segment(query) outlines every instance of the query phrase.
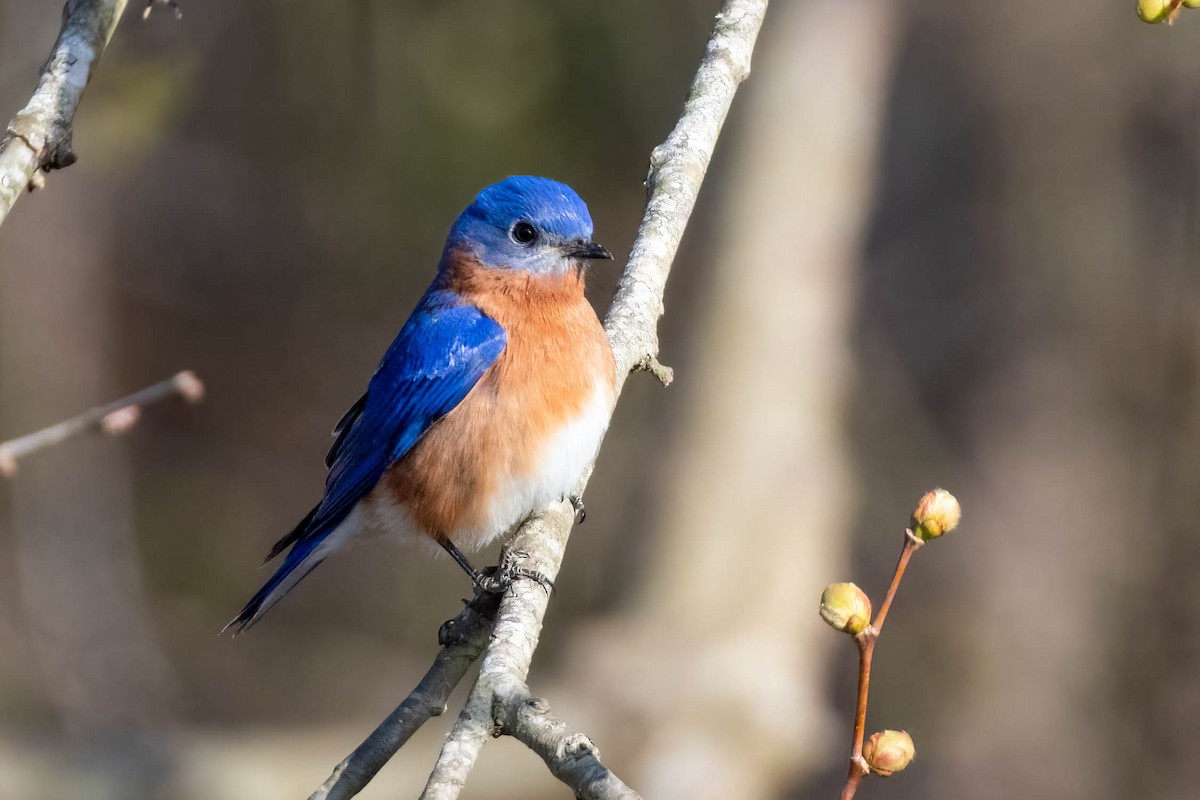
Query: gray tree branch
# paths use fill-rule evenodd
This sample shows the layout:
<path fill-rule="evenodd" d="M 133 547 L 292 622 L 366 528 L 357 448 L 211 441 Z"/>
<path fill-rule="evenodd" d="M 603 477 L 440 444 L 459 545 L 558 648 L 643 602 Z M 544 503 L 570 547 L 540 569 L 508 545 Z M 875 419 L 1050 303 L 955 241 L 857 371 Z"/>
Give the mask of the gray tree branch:
<path fill-rule="evenodd" d="M 97 61 L 107 44 L 125 8 L 127 0 L 68 0 L 63 11 L 63 24 L 50 56 L 41 71 L 38 86 L 28 104 L 11 120 L 0 144 L 0 225 L 25 189 L 40 187 L 40 172 L 67 167 L 76 160 L 72 147 L 72 128 L 74 116 Z"/>
<path fill-rule="evenodd" d="M 139 420 L 144 407 L 178 396 L 190 403 L 200 402 L 204 395 L 204 385 L 192 371 L 183 371 L 168 379 L 143 389 L 111 403 L 93 408 L 81 414 L 30 434 L 0 443 L 0 476 L 9 477 L 16 473 L 18 459 L 66 440 L 93 431 L 102 431 L 112 434 L 124 433 Z"/>
<path fill-rule="evenodd" d="M 749 74 L 751 54 L 767 9 L 767 0 L 725 0 L 679 120 L 665 142 L 653 150 L 647 182 L 648 206 L 604 324 L 617 362 L 618 393 L 631 371 L 652 371 L 664 384 L 670 382 L 670 371 L 658 362 L 657 320 L 663 315 L 663 295 L 667 277 L 737 88 Z M 550 713 L 548 703 L 531 695 L 526 680 L 550 597 L 539 583 L 517 579 L 503 595 L 475 685 L 444 746 L 422 794 L 423 800 L 451 800 L 458 797 L 484 743 L 490 736 L 510 734 L 542 757 L 552 772 L 580 797 L 592 800 L 637 800 L 638 796 L 599 761 L 598 751 L 584 735 L 574 732 Z M 553 580 L 558 574 L 574 517 L 572 506 L 563 501 L 531 517 L 505 547 L 501 562 L 538 572 Z M 310 800 L 351 797 L 362 788 L 383 762 L 376 759 L 397 741 L 384 723 L 329 778 L 338 793 L 315 793 Z M 389 719 L 395 717 L 414 699 L 410 696 Z"/>

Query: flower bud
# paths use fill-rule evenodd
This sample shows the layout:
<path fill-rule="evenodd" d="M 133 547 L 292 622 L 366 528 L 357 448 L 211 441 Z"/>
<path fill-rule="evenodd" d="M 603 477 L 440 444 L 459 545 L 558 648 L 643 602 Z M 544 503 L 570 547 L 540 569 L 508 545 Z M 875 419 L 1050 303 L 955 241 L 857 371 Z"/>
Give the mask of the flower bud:
<path fill-rule="evenodd" d="M 1137 0 L 1137 14 L 1142 21 L 1153 24 L 1170 20 L 1174 14 L 1178 5 L 1178 0 Z"/>
<path fill-rule="evenodd" d="M 1200 0 L 1183 0 L 1183 6 L 1190 8 L 1196 8 L 1200 7 Z"/>
<path fill-rule="evenodd" d="M 852 583 L 835 583 L 826 587 L 822 593 L 819 612 L 823 620 L 836 630 L 856 635 L 869 625 L 871 617 L 871 604 L 869 598 L 859 587 Z"/>
<path fill-rule="evenodd" d="M 959 523 L 961 516 L 961 507 L 953 495 L 943 489 L 937 488 L 923 496 L 911 518 L 911 527 L 914 535 L 925 541 L 937 538 L 955 528 Z"/>
<path fill-rule="evenodd" d="M 904 769 L 910 764 L 915 755 L 915 747 L 910 735 L 904 731 L 885 730 L 874 734 L 864 743 L 862 753 L 864 759 L 874 773 L 886 777 Z"/>

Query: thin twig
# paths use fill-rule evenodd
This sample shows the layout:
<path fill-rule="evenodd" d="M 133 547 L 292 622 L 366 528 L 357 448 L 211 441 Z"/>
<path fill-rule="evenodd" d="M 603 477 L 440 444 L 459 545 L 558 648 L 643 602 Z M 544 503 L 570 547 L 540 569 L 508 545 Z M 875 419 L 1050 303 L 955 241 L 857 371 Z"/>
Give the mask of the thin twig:
<path fill-rule="evenodd" d="M 0 225 L 24 190 L 41 187 L 43 178 L 40 172 L 67 167 L 77 159 L 72 150 L 72 127 L 75 114 L 96 63 L 111 37 L 126 5 L 126 0 L 68 0 L 63 10 L 63 24 L 52 51 L 41 71 L 38 86 L 27 105 L 13 118 L 0 142 Z"/>
<path fill-rule="evenodd" d="M 604 323 L 617 366 L 617 393 L 633 370 L 644 368 L 669 383 L 670 371 L 658 362 L 657 323 L 663 312 L 665 282 L 737 88 L 749 74 L 751 54 L 767 8 L 767 0 L 725 0 L 679 120 L 665 142 L 653 151 L 647 182 L 649 197 L 639 232 Z M 600 762 L 594 745 L 550 714 L 546 702 L 531 697 L 526 680 L 548 602 L 547 593 L 535 581 L 516 580 L 502 598 L 491 640 L 481 664 L 480 674 L 444 746 L 421 797 L 427 800 L 450 800 L 458 796 L 484 743 L 491 735 L 510 734 L 538 753 L 557 777 L 582 798 L 636 800 L 638 796 Z M 536 514 L 519 529 L 502 554 L 502 563 L 517 562 L 553 580 L 558 573 L 575 514 L 565 501 Z M 362 788 L 370 776 L 361 770 L 351 770 L 353 753 L 345 767 L 348 797 Z M 590 472 L 589 467 L 575 494 L 580 494 Z"/>
<path fill-rule="evenodd" d="M 859 653 L 859 666 L 856 709 L 853 728 L 852 748 L 846 782 L 840 796 L 841 800 L 852 800 L 861 781 L 871 771 L 862 755 L 865 736 L 865 725 L 871 672 L 874 649 L 911 557 L 925 543 L 913 534 L 911 530 L 905 530 L 905 541 L 886 595 L 872 623 L 854 637 Z"/>
<path fill-rule="evenodd" d="M 101 431 L 114 435 L 127 431 L 139 421 L 143 408 L 178 395 L 191 404 L 200 402 L 204 395 L 204 384 L 190 371 L 183 371 L 169 379 L 153 385 L 114 402 L 91 409 L 79 415 L 38 431 L 0 444 L 0 475 L 10 477 L 16 473 L 18 459 L 66 440 L 93 431 Z"/>
<path fill-rule="evenodd" d="M 905 530 L 905 542 L 898 560 L 890 586 L 869 628 L 872 632 L 871 639 L 878 638 L 907 567 L 913 553 L 924 544 L 923 540 L 916 537 L 911 530 Z"/>

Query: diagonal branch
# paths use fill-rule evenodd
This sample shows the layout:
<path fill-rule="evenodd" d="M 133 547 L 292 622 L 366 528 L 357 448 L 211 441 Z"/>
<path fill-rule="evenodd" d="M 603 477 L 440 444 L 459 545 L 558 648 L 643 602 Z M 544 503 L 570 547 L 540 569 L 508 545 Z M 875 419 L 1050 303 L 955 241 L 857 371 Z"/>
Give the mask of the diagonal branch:
<path fill-rule="evenodd" d="M 682 116 L 666 140 L 652 151 L 647 181 L 648 203 L 626 267 L 605 320 L 605 328 L 612 345 L 618 368 L 618 392 L 628 373 L 636 369 L 649 370 L 667 384 L 671 374 L 658 361 L 657 322 L 664 312 L 663 299 L 666 281 L 736 90 L 749 75 L 751 55 L 767 8 L 767 0 L 726 0 L 706 47 L 705 55 L 693 80 Z"/>
<path fill-rule="evenodd" d="M 128 0 L 68 0 L 63 11 L 63 24 L 51 54 L 41 71 L 38 86 L 27 106 L 12 119 L 0 143 L 0 225 L 24 189 L 40 186 L 40 172 L 67 167 L 76 160 L 71 144 L 73 119 L 96 63 L 112 35 Z"/>
<path fill-rule="evenodd" d="M 646 211 L 604 325 L 617 363 L 617 392 L 631 371 L 644 370 L 653 372 L 666 385 L 672 373 L 658 362 L 657 320 L 662 316 L 665 282 L 737 88 L 749 74 L 751 54 L 766 12 L 767 0 L 725 0 L 678 122 L 664 143 L 653 150 L 646 184 L 649 193 Z M 458 797 L 484 743 L 490 736 L 510 734 L 541 756 L 556 777 L 571 787 L 577 797 L 595 800 L 638 800 L 639 796 L 603 765 L 593 744 L 550 713 L 548 703 L 532 696 L 526 682 L 549 597 L 538 582 L 517 579 L 501 599 L 490 642 L 483 657 L 478 678 L 444 746 L 421 797 L 425 800 L 451 800 Z M 502 564 L 521 567 L 554 579 L 558 574 L 574 517 L 572 506 L 563 501 L 529 518 L 503 550 Z M 372 760 L 380 753 L 394 754 L 394 736 L 384 747 L 379 740 L 388 738 L 385 721 L 309 800 L 351 797 L 364 787 L 383 762 Z M 338 791 L 321 792 L 333 782 Z M 410 696 L 392 717 L 414 699 Z M 585 474 L 577 494 L 588 480 Z"/>
<path fill-rule="evenodd" d="M 203 400 L 204 384 L 190 371 L 183 371 L 168 379 L 108 404 L 93 408 L 79 415 L 30 434 L 0 443 L 0 476 L 10 477 L 16 473 L 18 459 L 66 440 L 93 431 L 103 431 L 114 435 L 123 433 L 137 423 L 144 407 L 177 396 L 193 404 Z"/>

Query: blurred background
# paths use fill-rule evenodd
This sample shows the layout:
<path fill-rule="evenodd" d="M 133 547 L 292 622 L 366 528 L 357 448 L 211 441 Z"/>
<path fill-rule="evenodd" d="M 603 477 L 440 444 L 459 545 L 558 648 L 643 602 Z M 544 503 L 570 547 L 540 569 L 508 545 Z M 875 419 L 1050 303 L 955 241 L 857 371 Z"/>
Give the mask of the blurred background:
<path fill-rule="evenodd" d="M 574 534 L 532 674 L 533 689 L 597 743 L 610 766 L 648 798 L 832 798 L 844 773 L 853 700 L 854 647 L 819 623 L 816 600 L 826 582 L 854 579 L 879 601 L 915 501 L 934 484 L 953 490 L 966 510 L 960 530 L 918 554 L 880 644 L 867 729 L 908 728 L 919 754 L 906 774 L 860 792 L 893 798 L 1194 797 L 1186 767 L 1200 714 L 1200 447 L 1200 13 L 1185 12 L 1174 28 L 1141 25 L 1131 2 L 967 3 L 944 0 L 777 0 L 769 11 L 750 80 L 739 94 L 670 281 L 661 353 L 678 378 L 666 391 L 644 374 L 630 380 L 588 491 L 588 522 Z M 15 437 L 191 367 L 209 387 L 205 404 L 155 406 L 129 436 L 81 438 L 29 458 L 0 489 L 0 800 L 304 798 L 413 685 L 435 654 L 437 624 L 454 615 L 468 587 L 456 567 L 373 542 L 328 562 L 246 637 L 215 635 L 267 575 L 256 564 L 319 496 L 329 429 L 354 399 L 432 274 L 449 223 L 479 188 L 513 172 L 548 175 L 572 184 L 591 205 L 599 241 L 626 254 L 641 214 L 647 154 L 673 126 L 719 4 L 714 0 L 644 2 L 183 0 L 183 20 L 132 3 L 86 94 L 74 132 L 79 164 L 48 177 L 48 190 L 21 200 L 0 232 L 0 439 Z M 60 3 L 0 0 L 0 115 L 7 119 L 26 103 L 59 26 Z M 504 739 L 488 746 L 464 796 L 508 800 L 566 797 L 535 756 Z M 428 724 L 362 796 L 416 797 L 454 713 Z M 610 299 L 616 270 L 597 268 L 590 296 L 601 311 Z"/>

